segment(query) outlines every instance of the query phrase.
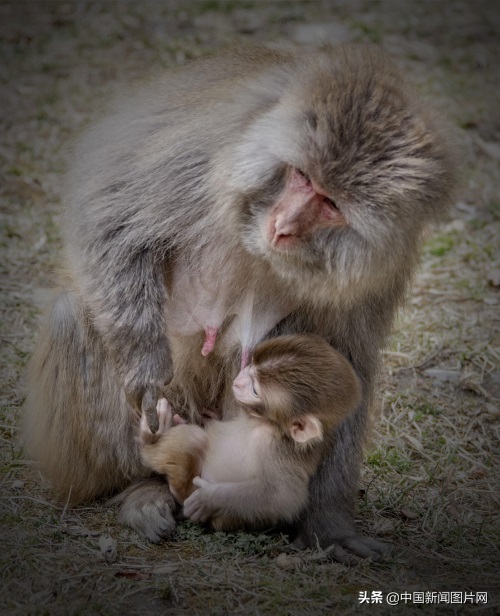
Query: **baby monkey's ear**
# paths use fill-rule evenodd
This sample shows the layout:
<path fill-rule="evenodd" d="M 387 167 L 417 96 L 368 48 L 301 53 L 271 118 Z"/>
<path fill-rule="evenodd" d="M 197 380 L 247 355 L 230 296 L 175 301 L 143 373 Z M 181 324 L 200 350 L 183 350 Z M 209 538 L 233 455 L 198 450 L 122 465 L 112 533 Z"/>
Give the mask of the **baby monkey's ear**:
<path fill-rule="evenodd" d="M 290 430 L 290 434 L 295 441 L 299 443 L 306 443 L 313 439 L 323 439 L 323 432 L 321 423 L 318 418 L 310 414 L 308 414 L 292 422 Z"/>

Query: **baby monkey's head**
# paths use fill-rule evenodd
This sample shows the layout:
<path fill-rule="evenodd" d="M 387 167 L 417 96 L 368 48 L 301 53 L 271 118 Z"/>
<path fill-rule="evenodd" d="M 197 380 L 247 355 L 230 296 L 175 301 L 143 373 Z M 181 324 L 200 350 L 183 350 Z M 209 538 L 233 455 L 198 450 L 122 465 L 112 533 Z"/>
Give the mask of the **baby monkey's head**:
<path fill-rule="evenodd" d="M 237 401 L 252 415 L 268 421 L 299 443 L 306 443 L 322 438 L 323 434 L 342 421 L 359 403 L 361 395 L 360 383 L 350 363 L 319 336 L 303 334 L 282 336 L 261 343 L 254 350 L 251 364 L 242 370 L 233 383 L 233 391 Z"/>

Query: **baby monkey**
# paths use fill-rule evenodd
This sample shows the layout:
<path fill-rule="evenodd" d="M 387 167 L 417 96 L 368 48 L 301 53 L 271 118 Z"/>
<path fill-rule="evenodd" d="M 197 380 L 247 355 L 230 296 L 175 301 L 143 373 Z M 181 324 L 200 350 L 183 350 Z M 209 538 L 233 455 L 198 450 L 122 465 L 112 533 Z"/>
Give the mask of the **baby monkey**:
<path fill-rule="evenodd" d="M 251 363 L 240 372 L 233 383 L 234 396 L 238 405 L 236 416 L 228 421 L 210 420 L 204 428 L 194 425 L 176 425 L 169 405 L 164 398 L 158 406 L 160 428 L 156 434 L 151 434 L 144 414 L 141 423 L 141 454 L 145 465 L 167 477 L 170 489 L 178 502 L 184 505 L 184 514 L 195 522 L 209 522 L 214 529 L 225 531 L 294 521 L 307 504 L 309 480 L 318 467 L 334 427 L 355 409 L 360 400 L 361 390 L 359 381 L 349 362 L 320 337 L 312 335 L 289 335 L 272 339 L 255 346 Z"/>

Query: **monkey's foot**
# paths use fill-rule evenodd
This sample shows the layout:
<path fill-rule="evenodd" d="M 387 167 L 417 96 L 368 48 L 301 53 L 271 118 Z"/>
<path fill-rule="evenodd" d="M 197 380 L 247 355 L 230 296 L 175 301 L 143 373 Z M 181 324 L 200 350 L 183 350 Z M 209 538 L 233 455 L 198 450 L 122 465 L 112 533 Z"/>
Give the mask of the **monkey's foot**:
<path fill-rule="evenodd" d="M 173 532 L 176 525 L 173 514 L 177 506 L 175 499 L 170 492 L 166 483 L 161 478 L 152 478 L 139 481 L 131 485 L 111 500 L 111 504 L 118 504 L 117 520 L 122 524 L 129 526 L 154 543 L 167 539 Z"/>
<path fill-rule="evenodd" d="M 365 559 L 370 559 L 375 562 L 381 560 L 389 550 L 389 546 L 379 540 L 359 534 L 351 527 L 332 525 L 328 528 L 328 521 L 317 527 L 318 532 L 314 532 L 315 524 L 305 524 L 294 542 L 293 546 L 301 550 L 309 547 L 313 549 L 318 547 L 326 551 L 331 559 L 347 565 L 353 565 L 360 561 L 355 556 Z"/>

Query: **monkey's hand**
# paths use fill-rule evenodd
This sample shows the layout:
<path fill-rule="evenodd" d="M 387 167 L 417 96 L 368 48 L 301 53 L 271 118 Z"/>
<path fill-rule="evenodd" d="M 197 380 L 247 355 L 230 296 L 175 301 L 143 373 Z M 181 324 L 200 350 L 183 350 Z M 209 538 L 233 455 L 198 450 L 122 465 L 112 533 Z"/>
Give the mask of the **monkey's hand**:
<path fill-rule="evenodd" d="M 217 490 L 218 484 L 211 483 L 199 477 L 194 477 L 193 484 L 199 488 L 192 493 L 184 502 L 184 515 L 193 521 L 199 523 L 204 523 L 208 521 L 217 513 L 219 509 L 214 500 Z"/>
<path fill-rule="evenodd" d="M 174 415 L 171 406 L 165 398 L 161 398 L 158 402 L 156 409 L 158 420 L 158 429 L 156 433 L 153 433 L 150 428 L 148 418 L 144 413 L 141 417 L 140 428 L 140 439 L 142 444 L 153 444 L 158 440 L 159 436 L 167 431 L 175 423 L 179 423 L 176 419 L 177 415 Z"/>
<path fill-rule="evenodd" d="M 148 425 L 152 433 L 156 433 L 159 429 L 159 417 L 157 409 L 160 400 L 164 399 L 165 381 L 164 383 L 152 384 L 142 387 L 134 387 L 129 384 L 125 389 L 127 399 L 133 408 L 135 408 L 141 417 L 146 417 Z"/>

